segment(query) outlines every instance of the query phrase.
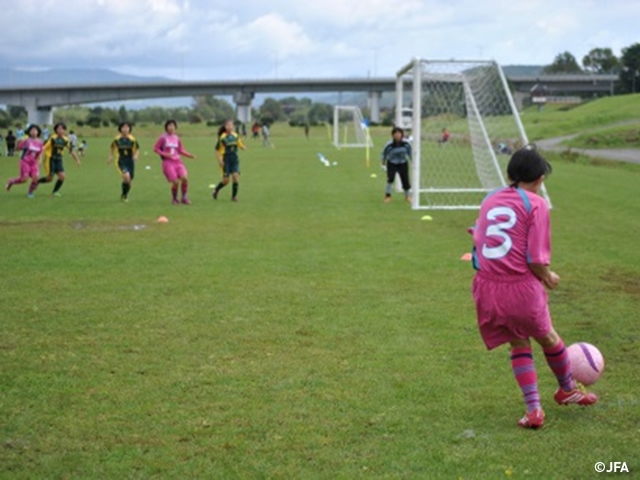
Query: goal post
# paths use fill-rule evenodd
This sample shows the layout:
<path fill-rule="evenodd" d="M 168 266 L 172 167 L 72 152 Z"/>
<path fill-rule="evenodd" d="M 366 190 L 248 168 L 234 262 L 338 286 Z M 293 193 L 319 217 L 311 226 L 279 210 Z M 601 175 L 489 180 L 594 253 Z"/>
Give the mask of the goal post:
<path fill-rule="evenodd" d="M 529 144 L 504 75 L 499 65 L 493 61 L 448 61 L 415 59 L 396 73 L 396 124 L 402 125 L 404 112 L 411 111 L 411 138 L 413 150 L 412 179 L 412 208 L 417 209 L 477 209 L 488 192 L 507 185 L 506 168 L 512 152 Z M 550 203 L 544 184 L 540 193 Z"/>
<path fill-rule="evenodd" d="M 374 146 L 366 123 L 359 107 L 355 106 L 345 106 L 339 105 L 334 107 L 333 132 L 333 143 L 336 148 L 368 148 Z"/>

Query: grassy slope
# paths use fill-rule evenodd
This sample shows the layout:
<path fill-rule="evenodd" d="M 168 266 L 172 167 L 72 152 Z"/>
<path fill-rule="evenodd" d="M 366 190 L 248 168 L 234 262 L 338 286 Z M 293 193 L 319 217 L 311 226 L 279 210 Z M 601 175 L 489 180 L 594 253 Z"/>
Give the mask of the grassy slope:
<path fill-rule="evenodd" d="M 522 120 L 530 140 L 534 141 L 539 139 L 556 137 L 609 126 L 616 123 L 636 121 L 640 118 L 640 94 L 624 95 L 602 98 L 576 107 L 567 111 L 561 110 L 558 106 L 548 105 L 539 113 L 535 107 L 528 108 L 522 115 Z"/>
<path fill-rule="evenodd" d="M 204 128 L 184 130 L 185 145 L 201 157 L 189 163 L 193 207 L 172 207 L 155 156 L 143 156 L 134 188 L 130 204 L 119 204 L 117 176 L 103 164 L 107 139 L 92 138 L 84 166 L 78 170 L 68 161 L 69 177 L 61 200 L 48 197 L 49 186 L 42 186 L 35 201 L 28 201 L 21 186 L 1 198 L 0 223 L 4 258 L 0 280 L 0 472 L 8 477 L 144 478 L 148 477 L 303 478 L 495 478 L 509 474 L 539 478 L 584 478 L 592 474 L 595 461 L 633 461 L 640 447 L 636 424 L 640 408 L 637 382 L 638 338 L 635 320 L 640 303 L 640 263 L 637 189 L 640 169 L 601 168 L 554 159 L 555 172 L 547 184 L 554 201 L 554 266 L 563 278 L 560 289 L 551 294 L 552 314 L 567 342 L 586 340 L 599 345 L 607 360 L 607 372 L 596 387 L 602 402 L 590 410 L 555 407 L 550 400 L 555 385 L 538 352 L 541 387 L 549 421 L 541 432 L 524 432 L 514 426 L 523 408 L 503 350 L 486 354 L 476 333 L 469 284 L 473 272 L 459 258 L 471 243 L 464 229 L 474 220 L 474 212 L 437 213 L 429 223 L 399 200 L 382 206 L 383 178 L 371 178 L 360 151 L 334 151 L 320 128 L 307 143 L 298 129 L 274 128 L 275 151 L 254 144 L 242 155 L 243 177 L 239 204 L 229 203 L 227 189 L 215 203 L 207 186 L 218 178 Z M 1 159 L 0 175 L 14 175 L 16 160 Z M 314 155 L 320 150 L 340 165 L 325 169 Z M 170 224 L 153 223 L 160 214 L 169 216 Z M 141 128 L 143 146 L 153 143 Z"/>

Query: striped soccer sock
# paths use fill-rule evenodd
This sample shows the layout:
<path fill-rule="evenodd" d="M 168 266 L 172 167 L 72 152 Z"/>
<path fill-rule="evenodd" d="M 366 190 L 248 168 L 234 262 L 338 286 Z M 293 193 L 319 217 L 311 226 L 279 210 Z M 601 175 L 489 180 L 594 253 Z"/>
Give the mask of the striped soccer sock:
<path fill-rule="evenodd" d="M 564 391 L 569 391 L 575 388 L 575 386 L 572 375 L 571 365 L 569 360 L 568 353 L 561 338 L 559 343 L 553 347 L 542 348 L 547 362 L 557 379 L 559 385 Z"/>
<path fill-rule="evenodd" d="M 533 359 L 532 350 L 530 346 L 528 347 L 519 347 L 511 349 L 511 365 L 516 381 L 522 392 L 528 413 L 540 407 L 541 409 L 540 398 L 537 382 L 537 375 Z"/>

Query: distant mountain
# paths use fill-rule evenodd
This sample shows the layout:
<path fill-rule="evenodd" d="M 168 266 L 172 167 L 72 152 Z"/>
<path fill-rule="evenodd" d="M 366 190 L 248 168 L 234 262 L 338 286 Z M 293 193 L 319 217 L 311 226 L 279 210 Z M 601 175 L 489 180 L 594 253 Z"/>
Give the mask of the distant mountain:
<path fill-rule="evenodd" d="M 32 71 L 4 68 L 0 68 L 0 87 L 17 86 L 58 85 L 69 85 L 107 83 L 120 83 L 135 82 L 158 81 L 168 80 L 167 78 L 161 77 L 143 77 L 118 73 L 108 69 L 61 69 L 39 70 Z"/>

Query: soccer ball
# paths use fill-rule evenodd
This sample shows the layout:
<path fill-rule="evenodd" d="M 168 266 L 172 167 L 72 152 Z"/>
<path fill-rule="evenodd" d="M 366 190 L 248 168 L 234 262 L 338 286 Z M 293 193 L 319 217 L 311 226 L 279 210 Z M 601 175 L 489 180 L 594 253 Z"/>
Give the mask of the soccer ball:
<path fill-rule="evenodd" d="M 572 369 L 574 379 L 586 386 L 590 385 L 596 382 L 601 375 L 604 369 L 604 360 L 602 354 L 594 345 L 584 342 L 581 342 L 570 345 L 567 350 Z"/>

